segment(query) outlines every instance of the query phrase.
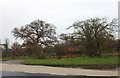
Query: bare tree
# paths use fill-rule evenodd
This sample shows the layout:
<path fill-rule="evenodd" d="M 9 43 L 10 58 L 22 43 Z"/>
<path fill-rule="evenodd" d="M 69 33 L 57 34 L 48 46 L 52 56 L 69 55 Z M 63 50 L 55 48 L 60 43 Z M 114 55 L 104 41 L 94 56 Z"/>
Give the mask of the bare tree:
<path fill-rule="evenodd" d="M 83 20 L 85 21 L 76 22 L 71 26 L 66 29 L 68 29 L 72 27 L 74 28 L 74 33 L 72 33 L 76 36 L 74 38 L 78 39 L 81 43 L 85 52 L 90 56 L 100 56 L 101 52 L 100 54 L 101 47 L 103 44 L 105 39 L 113 38 L 113 33 L 112 35 L 113 29 L 113 27 L 116 25 L 114 21 L 110 22 L 111 23 L 107 22 L 108 21 L 104 18 L 90 18 L 92 19 Z"/>
<path fill-rule="evenodd" d="M 41 51 L 38 53 L 42 54 L 42 49 L 42 48 L 46 46 L 50 46 L 54 44 L 54 43 L 57 39 L 55 35 L 56 34 L 55 29 L 56 29 L 54 25 L 47 23 L 41 20 L 36 20 L 32 22 L 31 23 L 21 27 L 22 28 L 14 28 L 12 32 L 16 39 L 19 38 L 23 39 L 25 43 L 27 43 L 28 45 L 28 43 L 32 45 L 33 47 L 33 45 L 37 47 L 41 48 Z"/>
<path fill-rule="evenodd" d="M 19 56 L 22 54 L 22 49 L 21 45 L 17 42 L 15 42 L 13 43 L 11 49 L 12 47 L 12 57 Z"/>
<path fill-rule="evenodd" d="M 6 52 L 6 55 L 8 55 L 8 51 L 9 47 L 8 49 L 9 43 L 9 39 L 7 37 L 5 40 L 5 44 L 4 44 Z"/>

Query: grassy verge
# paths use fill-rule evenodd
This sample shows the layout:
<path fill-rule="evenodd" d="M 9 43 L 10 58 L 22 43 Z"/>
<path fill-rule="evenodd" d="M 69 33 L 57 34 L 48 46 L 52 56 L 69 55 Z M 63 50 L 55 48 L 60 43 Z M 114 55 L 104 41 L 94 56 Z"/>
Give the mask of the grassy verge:
<path fill-rule="evenodd" d="M 60 59 L 26 59 L 22 62 L 25 64 L 38 65 L 44 64 L 48 65 L 46 64 L 51 65 L 75 65 L 73 64 L 78 65 L 78 64 L 83 65 L 96 65 L 94 64 L 99 65 L 107 64 L 110 65 L 112 64 L 113 65 L 118 63 L 118 57 L 91 57 L 87 58 L 74 58 L 68 59 L 66 58 L 58 60 Z"/>
<path fill-rule="evenodd" d="M 16 59 L 10 58 L 0 58 L 0 61 L 5 61 L 14 60 Z"/>
<path fill-rule="evenodd" d="M 104 68 L 108 67 L 106 68 L 115 68 L 115 67 L 118 63 L 118 57 L 92 57 L 84 58 L 80 57 L 82 58 L 74 58 L 68 59 L 66 58 L 58 60 L 60 59 L 26 59 L 22 62 L 23 64 L 32 65 L 41 65 L 54 66 L 58 66 L 67 67 L 65 66 L 70 67 L 79 67 L 88 68 L 90 67 L 95 68 L 99 68 L 97 67 L 102 68 L 100 67 Z"/>

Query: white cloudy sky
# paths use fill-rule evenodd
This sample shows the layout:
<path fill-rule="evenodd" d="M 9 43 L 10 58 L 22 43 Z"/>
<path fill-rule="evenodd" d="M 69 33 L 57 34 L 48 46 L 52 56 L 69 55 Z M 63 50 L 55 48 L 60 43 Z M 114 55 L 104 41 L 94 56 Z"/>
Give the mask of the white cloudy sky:
<path fill-rule="evenodd" d="M 10 42 L 14 42 L 14 38 L 11 33 L 11 30 L 15 27 L 19 27 L 29 23 L 35 20 L 36 19 L 40 19 L 47 22 L 54 24 L 57 28 L 57 33 L 59 34 L 63 32 L 66 33 L 72 31 L 68 31 L 64 30 L 69 26 L 73 24 L 72 23 L 76 21 L 85 19 L 95 17 L 107 17 L 108 19 L 117 18 L 118 16 L 118 1 L 120 0 L 0 0 L 0 38 L 2 42 L 3 42 L 5 38 L 9 38 L 10 40 Z"/>

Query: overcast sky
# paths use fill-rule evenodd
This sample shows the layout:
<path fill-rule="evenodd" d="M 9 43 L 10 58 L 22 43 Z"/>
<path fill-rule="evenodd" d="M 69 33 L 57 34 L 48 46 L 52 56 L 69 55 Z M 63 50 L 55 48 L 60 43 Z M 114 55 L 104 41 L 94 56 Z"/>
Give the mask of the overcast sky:
<path fill-rule="evenodd" d="M 82 20 L 94 17 L 106 17 L 111 20 L 113 18 L 117 18 L 118 16 L 118 1 L 120 0 L 0 0 L 0 38 L 2 42 L 3 42 L 5 38 L 9 38 L 11 43 L 15 41 L 14 37 L 12 36 L 11 32 L 14 27 L 18 27 L 23 26 L 26 24 L 28 24 L 36 19 L 40 19 L 49 23 L 55 24 L 53 25 L 57 27 L 56 31 L 58 33 L 56 34 L 65 33 L 69 33 L 73 31 L 66 31 L 65 29 L 69 26 L 73 24 L 75 22 L 79 20 Z"/>

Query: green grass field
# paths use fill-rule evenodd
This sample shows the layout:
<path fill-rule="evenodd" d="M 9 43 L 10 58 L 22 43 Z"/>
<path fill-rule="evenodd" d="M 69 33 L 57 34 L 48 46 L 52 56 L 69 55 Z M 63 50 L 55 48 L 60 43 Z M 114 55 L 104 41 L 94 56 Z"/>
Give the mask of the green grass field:
<path fill-rule="evenodd" d="M 118 63 L 118 57 L 90 57 L 86 58 L 88 57 L 85 58 L 81 57 L 82 58 L 78 57 L 80 58 L 73 58 L 69 59 L 65 58 L 58 60 L 60 59 L 27 59 L 23 60 L 22 64 L 23 62 L 23 64 L 34 65 L 117 65 Z"/>
<path fill-rule="evenodd" d="M 16 59 L 10 58 L 0 58 L 0 61 L 5 61 L 14 60 Z"/>

